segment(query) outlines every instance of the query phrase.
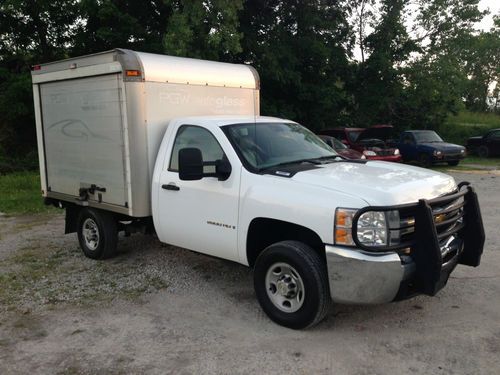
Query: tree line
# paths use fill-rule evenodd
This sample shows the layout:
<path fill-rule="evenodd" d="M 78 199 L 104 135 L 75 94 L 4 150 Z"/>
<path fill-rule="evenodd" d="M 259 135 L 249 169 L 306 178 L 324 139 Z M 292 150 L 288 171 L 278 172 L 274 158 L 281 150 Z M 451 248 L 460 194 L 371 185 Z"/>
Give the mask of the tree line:
<path fill-rule="evenodd" d="M 36 145 L 30 70 L 32 65 L 119 47 L 141 51 L 254 65 L 261 77 L 261 110 L 263 114 L 285 117 L 298 121 L 313 130 L 336 126 L 368 126 L 388 122 L 399 128 L 438 128 L 448 116 L 464 108 L 473 111 L 500 111 L 499 93 L 500 57 L 500 16 L 495 16 L 492 30 L 478 31 L 474 26 L 487 14 L 478 7 L 478 0 L 163 0 L 0 0 L 0 156 L 21 157 L 34 152 Z"/>

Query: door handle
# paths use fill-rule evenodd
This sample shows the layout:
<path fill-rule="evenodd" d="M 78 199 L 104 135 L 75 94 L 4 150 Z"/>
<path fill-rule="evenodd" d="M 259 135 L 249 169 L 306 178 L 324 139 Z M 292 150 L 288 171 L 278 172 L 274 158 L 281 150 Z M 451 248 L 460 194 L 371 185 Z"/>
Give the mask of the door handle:
<path fill-rule="evenodd" d="M 179 191 L 180 189 L 181 188 L 177 186 L 173 183 L 168 183 L 170 184 L 164 184 L 162 185 L 162 189 L 175 191 Z"/>

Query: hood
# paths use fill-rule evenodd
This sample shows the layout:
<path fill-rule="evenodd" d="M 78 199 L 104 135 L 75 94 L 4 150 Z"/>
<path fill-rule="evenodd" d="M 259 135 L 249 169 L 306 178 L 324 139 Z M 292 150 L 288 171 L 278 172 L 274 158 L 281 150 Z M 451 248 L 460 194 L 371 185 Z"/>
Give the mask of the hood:
<path fill-rule="evenodd" d="M 293 180 L 301 183 L 324 187 L 324 188 L 342 192 L 361 198 L 370 205 L 392 205 L 414 203 L 421 199 L 431 199 L 451 192 L 456 189 L 456 184 L 452 176 L 418 167 L 387 162 L 375 161 L 369 161 L 365 163 L 339 162 L 327 164 L 319 168 L 303 171 L 293 176 Z"/>
<path fill-rule="evenodd" d="M 465 149 L 466 148 L 460 145 L 443 142 L 431 142 L 427 143 L 423 142 L 425 143 L 419 143 L 419 145 L 423 145 L 441 151 L 455 151 L 463 149 Z"/>
<path fill-rule="evenodd" d="M 361 132 L 356 141 L 357 142 L 367 139 L 379 139 L 384 141 L 391 138 L 393 133 L 394 129 L 392 125 L 377 125 L 365 129 L 363 132 Z"/>

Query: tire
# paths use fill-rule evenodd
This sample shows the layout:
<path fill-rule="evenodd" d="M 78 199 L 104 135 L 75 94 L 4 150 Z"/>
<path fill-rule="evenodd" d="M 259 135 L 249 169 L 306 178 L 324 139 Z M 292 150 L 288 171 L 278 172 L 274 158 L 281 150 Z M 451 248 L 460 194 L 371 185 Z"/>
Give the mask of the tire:
<path fill-rule="evenodd" d="M 429 155 L 427 154 L 420 154 L 419 159 L 419 163 L 422 167 L 426 167 L 427 168 L 431 166 L 431 159 Z"/>
<path fill-rule="evenodd" d="M 254 288 L 261 307 L 271 320 L 283 326 L 294 329 L 301 329 L 314 326 L 322 320 L 328 311 L 331 301 L 327 271 L 325 261 L 310 247 L 300 242 L 294 241 L 284 241 L 272 245 L 265 249 L 257 258 L 254 270 Z M 290 296 L 283 295 L 287 290 Z"/>
<path fill-rule="evenodd" d="M 459 164 L 459 160 L 454 160 L 456 161 L 448 161 L 448 165 L 451 166 L 457 166 Z"/>
<path fill-rule="evenodd" d="M 483 158 L 487 158 L 489 155 L 489 150 L 487 146 L 483 145 L 477 149 L 478 156 Z"/>
<path fill-rule="evenodd" d="M 85 208 L 81 210 L 78 218 L 77 231 L 79 243 L 82 250 L 85 256 L 92 259 L 104 259 L 112 257 L 116 252 L 118 237 L 118 232 L 117 223 L 113 215 L 107 212 L 90 208 Z"/>

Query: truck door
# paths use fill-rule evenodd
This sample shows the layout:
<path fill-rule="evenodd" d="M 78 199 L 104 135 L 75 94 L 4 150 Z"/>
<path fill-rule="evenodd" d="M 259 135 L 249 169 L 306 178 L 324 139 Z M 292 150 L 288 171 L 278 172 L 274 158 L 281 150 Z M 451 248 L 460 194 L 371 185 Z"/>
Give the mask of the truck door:
<path fill-rule="evenodd" d="M 160 177 L 160 186 L 158 199 L 159 209 L 157 232 L 161 241 L 203 253 L 231 260 L 238 261 L 237 240 L 237 229 L 240 175 L 241 169 L 233 167 L 230 177 L 225 181 L 220 181 L 215 177 L 206 177 L 200 180 L 192 181 L 183 181 L 179 179 L 178 168 L 178 154 L 180 149 L 187 147 L 195 147 L 201 150 L 204 163 L 224 158 L 226 154 L 214 135 L 207 128 L 191 125 L 183 125 L 178 128 L 173 145 L 171 155 L 167 155 Z M 205 166 L 205 173 L 215 172 L 214 166 Z"/>

